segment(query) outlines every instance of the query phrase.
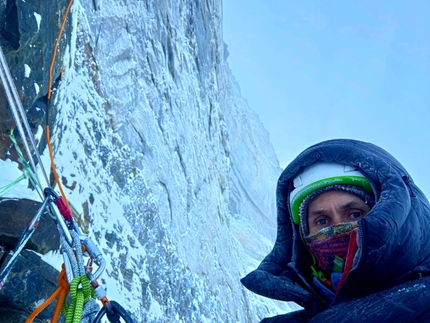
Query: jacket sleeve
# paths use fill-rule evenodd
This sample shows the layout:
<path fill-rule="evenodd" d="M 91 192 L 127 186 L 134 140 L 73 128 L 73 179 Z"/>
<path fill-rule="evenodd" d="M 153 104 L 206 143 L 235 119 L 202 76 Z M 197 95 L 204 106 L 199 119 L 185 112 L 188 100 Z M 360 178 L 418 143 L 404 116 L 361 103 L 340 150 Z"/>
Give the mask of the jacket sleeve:
<path fill-rule="evenodd" d="M 263 319 L 260 323 L 303 323 L 308 322 L 307 313 L 303 310 L 299 310 L 301 311 L 296 311 L 285 314 Z"/>
<path fill-rule="evenodd" d="M 302 306 L 303 306 L 313 299 L 313 295 L 298 284 L 294 278 L 295 273 L 290 270 L 284 271 L 281 276 L 274 275 L 264 270 L 257 269 L 250 273 L 248 275 L 241 279 L 242 284 L 251 291 L 260 295 L 270 298 L 285 301 L 292 301 Z"/>
<path fill-rule="evenodd" d="M 313 317 L 309 322 L 316 323 L 351 322 L 360 323 L 376 322 L 380 323 L 401 322 L 430 322 L 430 277 L 410 281 L 383 291 L 363 297 L 351 299 L 347 299 Z"/>

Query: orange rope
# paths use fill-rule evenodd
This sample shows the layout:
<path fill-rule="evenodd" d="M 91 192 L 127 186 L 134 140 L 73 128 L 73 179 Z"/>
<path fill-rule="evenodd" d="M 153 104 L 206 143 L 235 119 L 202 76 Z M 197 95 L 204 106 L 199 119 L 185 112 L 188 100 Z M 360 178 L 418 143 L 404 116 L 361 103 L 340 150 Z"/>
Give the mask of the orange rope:
<path fill-rule="evenodd" d="M 48 87 L 48 92 L 47 97 L 49 101 L 51 97 L 52 77 L 52 73 L 55 61 L 56 55 L 56 54 L 61 37 L 67 18 L 70 9 L 73 2 L 73 0 L 70 0 L 66 9 L 62 22 L 61 26 L 54 45 L 54 49 L 49 70 Z"/>
<path fill-rule="evenodd" d="M 73 0 L 70 0 L 66 9 L 60 28 L 59 32 L 57 36 L 49 69 L 48 84 L 48 89 L 47 98 L 48 102 L 47 107 L 50 106 L 51 95 L 52 81 L 52 77 L 53 69 L 59 44 L 64 27 L 72 4 L 73 4 Z M 62 196 L 64 199 L 69 209 L 70 209 L 70 205 L 65 195 L 60 181 L 57 173 L 52 150 L 49 127 L 48 116 L 49 112 L 47 108 L 46 115 L 47 122 L 46 123 L 46 138 L 47 144 L 49 151 L 51 163 L 51 168 L 53 172 L 55 180 L 58 186 Z"/>
<path fill-rule="evenodd" d="M 51 323 L 56 323 L 59 318 L 64 301 L 70 288 L 65 271 L 64 265 L 63 263 L 62 269 L 59 275 L 58 280 L 59 287 L 55 290 L 53 294 L 38 307 L 31 314 L 26 321 L 26 323 L 31 323 L 37 316 L 41 312 L 58 297 L 55 309 L 52 318 Z M 48 91 L 47 95 L 48 103 L 47 107 L 49 107 L 51 98 L 52 78 L 52 74 L 58 48 L 61 37 L 73 0 L 70 0 L 66 9 L 54 47 L 53 53 L 49 69 L 48 86 Z M 48 118 L 49 112 L 47 109 L 46 114 L 47 118 L 46 127 L 46 138 L 51 162 L 51 166 L 56 182 L 67 205 L 70 209 L 69 203 L 65 195 L 55 167 L 53 152 L 51 144 Z"/>
<path fill-rule="evenodd" d="M 67 293 L 70 289 L 67 279 L 64 264 L 58 278 L 58 282 L 59 286 L 50 297 L 43 302 L 40 306 L 35 309 L 27 319 L 25 323 L 31 323 L 37 316 L 39 314 L 48 306 L 52 303 L 54 299 L 58 298 L 54 312 L 52 318 L 51 323 L 55 323 L 57 322 Z"/>
<path fill-rule="evenodd" d="M 61 313 L 61 310 L 63 306 L 66 296 L 70 289 L 70 286 L 67 280 L 66 273 L 64 267 L 64 263 L 62 266 L 62 271 L 60 274 L 58 281 L 59 285 L 58 289 L 62 288 L 61 289 L 60 294 L 57 301 L 56 305 L 51 321 L 51 323 L 56 323 L 58 320 Z"/>
<path fill-rule="evenodd" d="M 53 172 L 55 179 L 56 182 L 58 186 L 62 196 L 64 199 L 69 209 L 70 209 L 70 206 L 68 201 L 66 197 L 59 179 L 58 173 L 57 173 L 54 161 L 54 158 L 51 144 L 50 140 L 49 131 L 49 125 L 46 125 L 46 139 L 50 157 L 51 163 L 51 168 Z"/>

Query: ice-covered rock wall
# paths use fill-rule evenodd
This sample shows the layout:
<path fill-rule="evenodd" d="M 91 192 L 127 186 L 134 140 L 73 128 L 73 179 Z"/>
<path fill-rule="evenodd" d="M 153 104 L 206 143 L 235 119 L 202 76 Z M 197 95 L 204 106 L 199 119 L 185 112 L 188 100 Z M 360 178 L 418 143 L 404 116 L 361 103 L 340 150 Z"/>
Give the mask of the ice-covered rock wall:
<path fill-rule="evenodd" d="M 67 32 L 64 37 L 64 54 L 59 57 L 59 75 L 54 96 L 55 121 L 51 128 L 56 163 L 69 200 L 78 213 L 80 226 L 99 245 L 108 264 L 101 280 L 107 289 L 108 297 L 126 305 L 138 322 L 256 322 L 264 316 L 288 310 L 287 306 L 257 297 L 244 289 L 238 280 L 248 271 L 255 268 L 270 249 L 276 235 L 275 187 L 280 168 L 266 131 L 241 94 L 227 63 L 227 53 L 222 34 L 222 4 L 220 0 L 165 0 L 89 1 L 75 0 L 69 18 Z M 34 4 L 35 15 L 28 18 L 40 17 L 40 26 L 47 20 Z M 44 1 L 28 0 L 27 3 L 44 5 Z M 43 148 L 43 157 L 48 166 L 47 151 Z M 46 88 L 46 80 L 37 85 L 41 89 Z M 27 23 L 32 28 L 38 28 L 38 24 Z"/>

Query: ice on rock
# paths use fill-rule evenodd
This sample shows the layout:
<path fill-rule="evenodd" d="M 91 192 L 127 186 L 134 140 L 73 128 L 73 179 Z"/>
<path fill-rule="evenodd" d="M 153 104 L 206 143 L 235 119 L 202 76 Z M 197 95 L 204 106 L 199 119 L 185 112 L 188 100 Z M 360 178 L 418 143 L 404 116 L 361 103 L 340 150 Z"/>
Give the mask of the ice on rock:
<path fill-rule="evenodd" d="M 288 311 L 290 306 L 251 294 L 241 285 L 240 278 L 259 263 L 272 246 L 276 232 L 275 186 L 281 170 L 266 131 L 256 115 L 248 106 L 225 60 L 222 30 L 222 1 L 197 2 L 193 1 L 148 1 L 130 0 L 126 3 L 112 0 L 102 1 L 102 10 L 94 10 L 92 1 L 74 1 L 70 19 L 72 27 L 71 42 L 62 64 L 65 69 L 54 99 L 58 111 L 53 131 L 56 165 L 61 173 L 69 200 L 79 210 L 88 235 L 97 243 L 107 261 L 107 267 L 100 280 L 105 282 L 108 297 L 126 305 L 138 322 L 153 320 L 160 322 L 255 322 L 266 316 Z"/>

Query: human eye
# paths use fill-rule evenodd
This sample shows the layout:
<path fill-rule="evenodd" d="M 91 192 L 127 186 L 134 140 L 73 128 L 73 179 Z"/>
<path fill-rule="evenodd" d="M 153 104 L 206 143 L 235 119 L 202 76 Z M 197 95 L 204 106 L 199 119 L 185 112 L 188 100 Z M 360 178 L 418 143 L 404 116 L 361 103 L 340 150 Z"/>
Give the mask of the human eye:
<path fill-rule="evenodd" d="M 364 216 L 365 214 L 366 213 L 359 211 L 354 212 L 350 213 L 349 217 L 353 219 L 358 219 Z"/>
<path fill-rule="evenodd" d="M 326 226 L 328 223 L 328 219 L 324 218 L 319 218 L 321 219 L 317 219 L 315 222 L 316 225 L 319 226 Z"/>

